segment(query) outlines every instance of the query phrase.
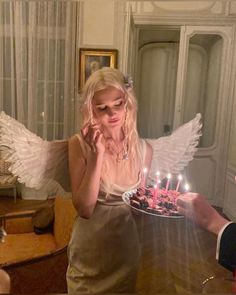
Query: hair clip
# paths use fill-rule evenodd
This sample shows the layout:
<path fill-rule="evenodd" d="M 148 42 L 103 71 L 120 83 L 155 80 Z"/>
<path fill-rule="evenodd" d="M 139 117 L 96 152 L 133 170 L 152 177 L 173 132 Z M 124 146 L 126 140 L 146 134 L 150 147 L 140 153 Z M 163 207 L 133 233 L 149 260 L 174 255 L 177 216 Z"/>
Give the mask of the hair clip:
<path fill-rule="evenodd" d="M 124 82 L 126 89 L 130 89 L 131 88 L 132 90 L 133 86 L 133 81 L 132 77 L 127 75 L 128 76 L 124 76 Z"/>

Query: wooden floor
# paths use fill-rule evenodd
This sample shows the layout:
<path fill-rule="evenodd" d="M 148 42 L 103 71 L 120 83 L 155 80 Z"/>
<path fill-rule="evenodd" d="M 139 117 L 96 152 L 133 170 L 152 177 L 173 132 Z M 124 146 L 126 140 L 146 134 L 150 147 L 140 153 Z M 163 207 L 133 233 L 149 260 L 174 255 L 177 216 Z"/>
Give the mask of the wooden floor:
<path fill-rule="evenodd" d="M 218 264 L 215 258 L 216 250 L 216 236 L 205 231 L 194 225 L 184 218 L 175 218 L 155 217 L 144 215 L 138 218 L 137 223 L 141 237 L 142 255 L 137 290 L 141 294 L 166 293 L 174 293 L 185 294 L 200 293 L 202 290 L 202 285 L 203 281 L 212 276 L 218 276 L 223 277 L 231 275 L 230 273 Z"/>
<path fill-rule="evenodd" d="M 140 246 L 142 251 L 140 267 L 138 276 L 137 291 L 138 294 L 174 293 L 183 294 L 201 293 L 202 282 L 211 276 L 228 276 L 230 273 L 218 265 L 215 258 L 216 240 L 215 236 L 201 229 L 183 218 L 171 218 L 155 217 L 144 214 L 134 215 L 137 225 L 137 229 L 140 236 Z M 17 199 L 15 204 L 14 199 L 10 197 L 1 197 L 0 202 L 0 214 L 13 211 L 20 211 L 23 209 L 35 209 L 48 204 L 52 200 L 44 201 L 34 201 Z"/>

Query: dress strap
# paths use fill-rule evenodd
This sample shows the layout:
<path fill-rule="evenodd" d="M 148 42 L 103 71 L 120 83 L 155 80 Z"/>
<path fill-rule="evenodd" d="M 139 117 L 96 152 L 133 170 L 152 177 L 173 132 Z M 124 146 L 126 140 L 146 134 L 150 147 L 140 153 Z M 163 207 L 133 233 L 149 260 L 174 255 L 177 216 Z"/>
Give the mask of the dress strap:
<path fill-rule="evenodd" d="M 146 154 L 147 147 L 147 143 L 145 139 L 140 138 L 139 140 L 140 144 L 140 154 L 142 162 L 142 166 L 144 166 L 145 162 Z"/>

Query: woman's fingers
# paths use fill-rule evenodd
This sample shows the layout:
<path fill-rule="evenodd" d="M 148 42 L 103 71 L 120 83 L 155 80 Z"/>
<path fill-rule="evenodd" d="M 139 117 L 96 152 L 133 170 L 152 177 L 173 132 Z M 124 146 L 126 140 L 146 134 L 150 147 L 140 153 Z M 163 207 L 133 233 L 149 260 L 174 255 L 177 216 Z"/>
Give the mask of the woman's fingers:
<path fill-rule="evenodd" d="M 98 129 L 97 129 L 93 130 L 93 132 L 91 133 L 91 137 L 93 138 L 91 138 L 92 142 L 96 142 L 96 138 L 101 134 L 101 131 Z"/>
<path fill-rule="evenodd" d="M 97 132 L 97 135 L 95 139 L 95 143 L 97 144 L 101 144 L 102 143 L 103 135 L 100 131 L 98 134 Z"/>
<path fill-rule="evenodd" d="M 100 144 L 103 137 L 103 135 L 100 128 L 100 124 L 87 124 L 81 129 L 81 133 L 84 139 L 88 144 L 93 152 L 97 152 L 98 144 Z"/>
<path fill-rule="evenodd" d="M 81 130 L 81 133 L 83 137 L 89 141 L 91 141 L 91 140 L 93 137 L 94 130 L 95 131 L 99 129 L 99 125 L 97 124 L 93 124 L 93 125 L 86 123 L 88 124 L 85 124 Z"/>
<path fill-rule="evenodd" d="M 97 152 L 97 139 L 101 134 L 100 130 L 99 129 L 95 129 L 95 131 L 94 129 L 92 133 L 91 131 L 91 143 L 93 152 Z"/>
<path fill-rule="evenodd" d="M 82 136 L 85 137 L 87 135 L 89 127 L 89 123 L 86 124 L 82 127 L 81 132 Z"/>

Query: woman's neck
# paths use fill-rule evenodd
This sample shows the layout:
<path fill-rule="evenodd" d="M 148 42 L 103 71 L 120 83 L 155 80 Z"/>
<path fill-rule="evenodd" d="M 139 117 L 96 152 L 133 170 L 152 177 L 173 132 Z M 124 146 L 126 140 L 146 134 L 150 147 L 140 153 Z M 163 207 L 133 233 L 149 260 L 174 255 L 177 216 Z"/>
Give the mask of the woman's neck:
<path fill-rule="evenodd" d="M 104 135 L 105 139 L 112 139 L 115 143 L 119 143 L 123 141 L 124 139 L 124 134 L 123 130 L 119 128 L 119 130 L 104 130 Z"/>

